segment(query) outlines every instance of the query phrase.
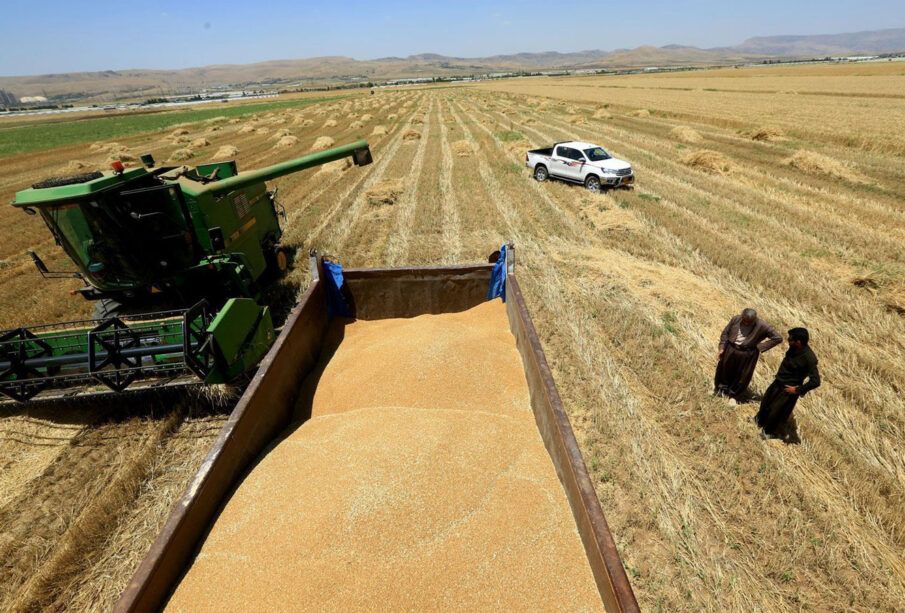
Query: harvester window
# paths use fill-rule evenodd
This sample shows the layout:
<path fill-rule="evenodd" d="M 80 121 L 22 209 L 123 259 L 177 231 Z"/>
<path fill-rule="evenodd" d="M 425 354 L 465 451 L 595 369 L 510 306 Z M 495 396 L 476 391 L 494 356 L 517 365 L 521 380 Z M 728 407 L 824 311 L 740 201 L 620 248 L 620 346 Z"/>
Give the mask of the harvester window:
<path fill-rule="evenodd" d="M 127 261 L 114 249 L 109 248 L 108 243 L 112 242 L 116 245 L 116 231 L 103 221 L 102 207 L 96 202 L 87 202 L 80 204 L 72 203 L 54 206 L 39 207 L 44 220 L 69 256 L 90 279 L 102 278 L 105 283 L 114 283 L 125 280 L 134 275 Z"/>

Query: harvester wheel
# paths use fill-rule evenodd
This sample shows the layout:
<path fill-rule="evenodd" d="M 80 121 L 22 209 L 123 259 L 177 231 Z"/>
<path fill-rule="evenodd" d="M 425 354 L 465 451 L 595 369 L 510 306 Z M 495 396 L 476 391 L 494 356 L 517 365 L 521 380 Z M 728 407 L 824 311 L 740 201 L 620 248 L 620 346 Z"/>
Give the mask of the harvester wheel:
<path fill-rule="evenodd" d="M 115 300 L 107 298 L 95 301 L 93 312 L 93 318 L 99 320 L 105 319 L 122 315 L 123 305 Z"/>

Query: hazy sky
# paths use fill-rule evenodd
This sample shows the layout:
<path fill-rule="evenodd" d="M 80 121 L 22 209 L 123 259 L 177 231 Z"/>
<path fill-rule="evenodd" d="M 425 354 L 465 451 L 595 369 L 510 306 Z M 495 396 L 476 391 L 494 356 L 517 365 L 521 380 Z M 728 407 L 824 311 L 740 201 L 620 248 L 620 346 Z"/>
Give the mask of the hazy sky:
<path fill-rule="evenodd" d="M 224 0 L 129 0 L 111 3 L 94 0 L 1 0 L 0 5 L 0 76 L 132 68 L 180 68 L 219 63 L 239 63 L 329 55 L 344 55 L 364 59 L 429 52 L 468 57 L 527 51 L 611 49 L 651 44 L 659 46 L 672 43 L 708 47 L 737 44 L 749 36 L 834 33 L 905 26 L 904 0 L 819 1 L 769 0 L 739 4 L 728 0 L 563 2 L 552 0 L 496 0 L 434 3 L 394 0 L 274 1 Z"/>

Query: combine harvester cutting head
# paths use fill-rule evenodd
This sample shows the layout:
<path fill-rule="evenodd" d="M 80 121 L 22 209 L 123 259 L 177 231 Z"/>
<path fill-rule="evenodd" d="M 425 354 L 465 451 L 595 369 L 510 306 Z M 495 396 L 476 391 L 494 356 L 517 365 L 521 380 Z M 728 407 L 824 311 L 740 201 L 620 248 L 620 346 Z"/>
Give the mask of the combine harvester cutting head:
<path fill-rule="evenodd" d="M 17 193 L 13 206 L 41 216 L 57 242 L 76 266 L 77 272 L 51 273 L 38 255 L 30 254 L 43 277 L 77 277 L 86 284 L 76 292 L 96 303 L 94 320 L 0 331 L 0 393 L 21 402 L 47 390 L 74 395 L 88 387 L 121 391 L 140 382 L 202 379 L 206 383 L 225 383 L 256 366 L 276 337 L 269 309 L 258 304 L 264 289 L 288 268 L 288 255 L 281 243 L 280 217 L 285 216 L 265 181 L 351 156 L 357 166 L 372 162 L 367 142 L 360 141 L 256 170 L 239 173 L 233 160 L 202 165 L 155 168 L 151 155 L 142 156 L 143 168 L 126 169 L 116 161 L 113 170 L 45 180 Z"/>

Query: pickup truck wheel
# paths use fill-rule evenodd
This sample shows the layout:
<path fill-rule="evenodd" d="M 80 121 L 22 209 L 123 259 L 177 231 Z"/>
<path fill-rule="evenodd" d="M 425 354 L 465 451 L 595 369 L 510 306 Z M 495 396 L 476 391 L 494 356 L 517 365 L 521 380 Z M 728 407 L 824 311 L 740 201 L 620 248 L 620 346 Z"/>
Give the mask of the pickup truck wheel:
<path fill-rule="evenodd" d="M 596 192 L 601 192 L 601 185 L 600 178 L 595 175 L 589 175 L 585 181 L 585 186 L 589 191 Z"/>
<path fill-rule="evenodd" d="M 541 165 L 536 165 L 534 172 L 534 176 L 535 180 L 539 182 L 543 182 L 547 180 L 549 176 L 548 170 L 545 166 Z"/>

